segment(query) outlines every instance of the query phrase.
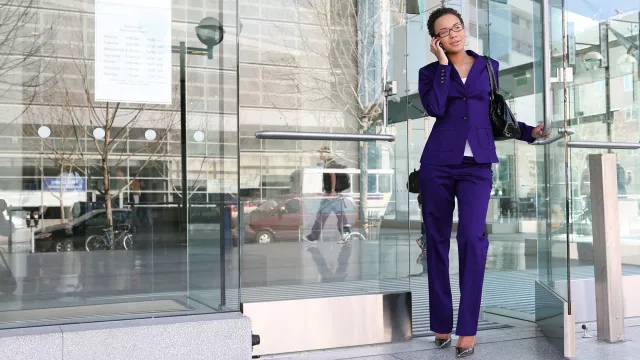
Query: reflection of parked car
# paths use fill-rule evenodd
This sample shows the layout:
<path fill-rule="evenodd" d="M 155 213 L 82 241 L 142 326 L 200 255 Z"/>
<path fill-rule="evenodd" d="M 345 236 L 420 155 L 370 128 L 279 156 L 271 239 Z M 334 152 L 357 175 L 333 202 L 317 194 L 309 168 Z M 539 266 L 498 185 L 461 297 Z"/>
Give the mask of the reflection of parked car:
<path fill-rule="evenodd" d="M 105 202 L 89 202 L 83 201 L 81 202 L 77 202 L 72 206 L 71 211 L 71 215 L 74 220 L 85 214 L 89 212 L 94 210 L 105 209 Z"/>
<path fill-rule="evenodd" d="M 286 195 L 272 198 L 265 202 L 247 216 L 245 236 L 245 242 L 268 243 L 276 241 L 297 241 L 309 233 L 317 217 L 318 211 L 324 197 L 320 195 L 314 196 L 309 195 L 299 196 Z M 352 198 L 346 197 L 335 200 L 344 202 L 344 212 L 350 224 L 354 225 L 357 218 L 358 210 Z M 337 222 L 335 214 L 330 214 L 324 227 L 324 231 L 329 234 L 339 234 L 336 226 Z"/>
<path fill-rule="evenodd" d="M 36 231 L 35 234 L 37 251 L 70 251 L 74 249 L 84 249 L 87 238 L 92 235 L 102 235 L 107 227 L 107 221 L 106 210 L 101 209 L 91 211 L 67 223 L 47 227 Z M 112 209 L 114 227 L 131 224 L 130 211 L 127 209 Z"/>

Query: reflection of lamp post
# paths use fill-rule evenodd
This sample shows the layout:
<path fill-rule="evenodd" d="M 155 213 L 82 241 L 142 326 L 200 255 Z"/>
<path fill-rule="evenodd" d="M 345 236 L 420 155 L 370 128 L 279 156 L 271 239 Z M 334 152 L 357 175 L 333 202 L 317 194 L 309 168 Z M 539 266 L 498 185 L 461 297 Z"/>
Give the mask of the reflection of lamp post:
<path fill-rule="evenodd" d="M 582 60 L 585 69 L 588 71 L 603 67 L 605 71 L 605 114 L 607 141 L 612 142 L 612 131 L 613 117 L 611 113 L 610 75 L 610 69 L 611 63 L 609 51 L 609 31 L 613 34 L 622 47 L 626 48 L 626 53 L 618 60 L 618 64 L 633 62 L 637 63 L 638 49 L 638 45 L 629 40 L 622 34 L 611 27 L 610 21 L 626 23 L 637 24 L 637 22 L 617 19 L 612 19 L 599 24 L 599 43 L 600 51 L 590 51 L 583 55 Z M 575 44 L 594 46 L 593 44 L 577 43 Z M 607 152 L 613 152 L 610 148 Z"/>
<path fill-rule="evenodd" d="M 187 47 L 184 41 L 180 42 L 179 46 L 172 46 L 172 53 L 178 53 L 180 57 L 180 94 L 181 154 L 182 197 L 184 226 L 187 222 L 187 200 L 188 196 L 187 171 L 187 138 L 186 115 L 186 55 L 207 55 L 208 59 L 213 59 L 213 48 L 217 45 L 221 43 L 224 37 L 224 30 L 220 21 L 212 17 L 206 17 L 200 21 L 199 25 L 195 26 L 197 38 L 208 47 L 204 49 L 200 48 Z"/>

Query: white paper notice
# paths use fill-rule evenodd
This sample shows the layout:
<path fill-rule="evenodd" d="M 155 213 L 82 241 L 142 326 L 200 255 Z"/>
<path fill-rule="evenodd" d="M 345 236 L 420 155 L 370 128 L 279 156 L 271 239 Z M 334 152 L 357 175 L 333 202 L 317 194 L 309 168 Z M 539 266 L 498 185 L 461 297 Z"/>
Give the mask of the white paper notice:
<path fill-rule="evenodd" d="M 95 92 L 96 101 L 161 104 L 172 104 L 171 29 L 171 0 L 96 0 L 95 41 L 96 47 Z"/>

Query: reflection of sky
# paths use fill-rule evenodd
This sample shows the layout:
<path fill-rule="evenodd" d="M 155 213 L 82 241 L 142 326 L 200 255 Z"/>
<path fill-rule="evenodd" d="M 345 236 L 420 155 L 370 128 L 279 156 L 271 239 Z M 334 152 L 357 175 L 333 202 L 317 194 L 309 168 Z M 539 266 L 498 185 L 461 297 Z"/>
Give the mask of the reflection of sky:
<path fill-rule="evenodd" d="M 567 17 L 567 21 L 574 23 L 574 27 L 577 37 L 576 41 L 591 44 L 598 44 L 600 33 L 598 21 L 586 18 L 577 14 L 569 14 Z M 631 16 L 615 17 L 609 18 L 611 27 L 625 36 L 629 36 L 638 34 L 638 25 L 614 20 L 634 21 L 638 21 L 637 17 L 638 13 L 635 13 L 635 20 Z M 553 38 L 554 41 L 562 41 L 562 32 L 558 30 Z M 613 41 L 613 35 L 609 33 L 609 39 Z"/>
<path fill-rule="evenodd" d="M 623 13 L 630 12 L 637 12 L 640 7 L 640 2 L 637 0 L 565 0 L 565 9 L 569 12 L 598 21 L 607 20 L 617 15 L 619 10 Z"/>

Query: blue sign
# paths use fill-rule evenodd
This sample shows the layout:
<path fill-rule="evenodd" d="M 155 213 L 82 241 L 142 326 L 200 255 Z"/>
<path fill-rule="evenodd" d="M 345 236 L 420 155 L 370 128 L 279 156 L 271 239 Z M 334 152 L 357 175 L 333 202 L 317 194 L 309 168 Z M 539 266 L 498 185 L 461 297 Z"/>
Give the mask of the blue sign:
<path fill-rule="evenodd" d="M 63 191 L 87 191 L 87 186 L 86 181 L 84 178 L 76 176 L 64 176 L 62 177 L 47 177 L 43 179 L 43 189 L 56 192 Z"/>

